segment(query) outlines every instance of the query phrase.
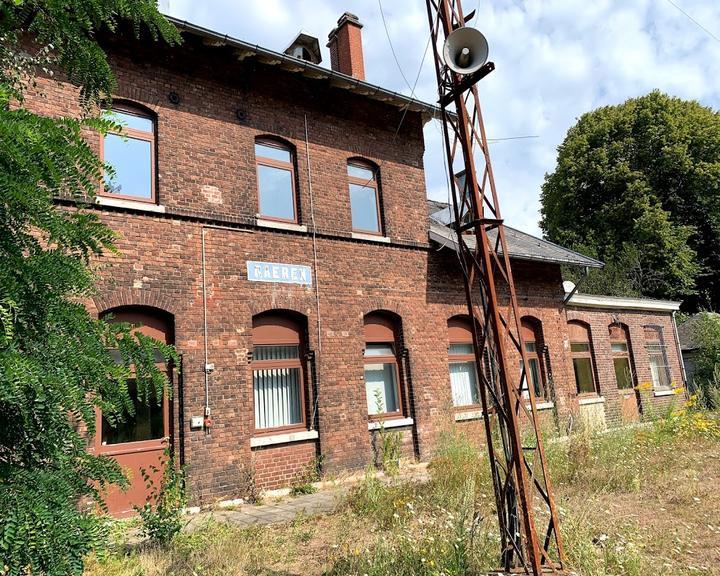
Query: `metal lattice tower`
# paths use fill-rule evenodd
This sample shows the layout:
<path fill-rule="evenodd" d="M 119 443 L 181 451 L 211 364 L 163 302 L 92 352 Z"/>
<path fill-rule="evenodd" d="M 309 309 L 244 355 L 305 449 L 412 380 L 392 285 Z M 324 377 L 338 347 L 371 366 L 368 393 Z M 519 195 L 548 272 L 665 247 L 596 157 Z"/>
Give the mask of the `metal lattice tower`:
<path fill-rule="evenodd" d="M 554 501 L 538 424 L 534 389 L 524 376 L 530 372 L 521 330 L 521 321 L 502 221 L 478 95 L 477 82 L 495 68 L 491 61 L 472 74 L 457 73 L 448 67 L 442 56 L 442 49 L 449 35 L 466 24 L 473 14 L 465 18 L 460 0 L 426 0 L 437 76 L 439 97 L 453 203 L 454 221 L 469 313 L 472 319 L 476 369 L 480 379 L 480 395 L 501 540 L 501 571 L 535 575 L 564 573 L 564 553 L 558 525 L 558 517 Z"/>

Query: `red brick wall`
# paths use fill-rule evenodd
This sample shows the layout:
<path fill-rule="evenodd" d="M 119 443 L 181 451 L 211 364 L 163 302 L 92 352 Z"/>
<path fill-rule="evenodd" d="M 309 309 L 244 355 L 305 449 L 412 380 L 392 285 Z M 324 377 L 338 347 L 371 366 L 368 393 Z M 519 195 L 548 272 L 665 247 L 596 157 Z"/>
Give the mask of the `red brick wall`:
<path fill-rule="evenodd" d="M 117 96 L 135 100 L 155 110 L 158 116 L 158 193 L 165 215 L 106 208 L 101 213 L 106 223 L 119 233 L 119 255 L 108 255 L 98 262 L 98 297 L 88 304 L 96 314 L 124 304 L 156 307 L 175 315 L 176 345 L 183 358 L 182 396 L 176 386 L 173 405 L 177 446 L 182 438 L 193 504 L 204 504 L 241 495 L 244 469 L 251 467 L 260 488 L 284 486 L 320 453 L 325 470 L 358 470 L 373 460 L 363 376 L 363 315 L 376 310 L 394 311 L 402 320 L 402 337 L 409 354 L 403 360 L 403 390 L 414 425 L 403 430 L 403 454 L 429 459 L 441 431 L 454 424 L 448 370 L 447 319 L 465 312 L 465 299 L 454 253 L 428 246 L 421 118 L 410 111 L 396 139 L 400 110 L 247 61 L 239 62 L 229 49 L 207 47 L 189 38 L 181 52 L 147 50 L 132 43 L 117 47 L 113 62 L 118 78 Z M 272 309 L 288 309 L 306 317 L 309 348 L 316 352 L 317 398 L 306 407 L 309 415 L 315 414 L 320 439 L 250 449 L 254 423 L 251 367 L 248 360 L 253 315 Z M 253 145 L 256 134 L 279 134 L 295 146 L 301 224 L 310 224 L 310 193 L 304 137 L 305 117 L 308 121 L 311 177 L 317 227 L 317 266 L 312 287 L 247 281 L 246 260 L 313 265 L 313 241 L 310 234 L 263 229 L 255 225 L 257 202 Z M 607 352 L 604 337 L 610 315 L 590 310 L 565 312 L 559 266 L 517 262 L 514 268 L 519 302 L 524 312 L 542 321 L 544 342 L 549 347 L 561 424 L 577 407 L 571 361 L 567 354 L 567 318 L 582 317 L 592 323 L 596 357 Z M 388 244 L 352 240 L 346 174 L 347 158 L 365 156 L 379 165 Z M 207 430 L 189 430 L 190 417 L 203 415 L 205 398 L 201 242 L 203 225 L 205 229 L 209 361 L 216 366 L 209 379 L 212 426 Z M 76 114 L 75 92 L 63 85 L 44 80 L 40 86 L 47 98 L 29 98 L 28 104 L 45 114 Z M 663 325 L 667 343 L 672 342 L 669 316 L 622 314 L 635 344 L 645 321 Z M 613 421 L 612 371 L 599 359 L 600 382 Z M 640 378 L 648 378 L 644 349 L 634 346 Z M 477 437 L 484 437 L 478 420 L 457 425 Z M 680 379 L 676 352 L 668 346 L 675 380 Z M 182 102 L 175 108 L 166 97 L 171 90 L 179 94 Z M 247 122 L 239 124 L 234 111 L 244 109 Z M 654 406 L 667 400 L 651 398 Z M 319 314 L 314 286 L 319 290 Z"/>

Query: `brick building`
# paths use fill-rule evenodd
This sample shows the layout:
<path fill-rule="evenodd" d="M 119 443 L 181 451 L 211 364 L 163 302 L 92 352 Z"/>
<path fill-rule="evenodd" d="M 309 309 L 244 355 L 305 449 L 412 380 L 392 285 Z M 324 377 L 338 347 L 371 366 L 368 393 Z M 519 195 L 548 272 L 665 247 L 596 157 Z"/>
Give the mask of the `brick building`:
<path fill-rule="evenodd" d="M 92 206 L 119 235 L 118 252 L 98 262 L 98 296 L 88 305 L 94 313 L 141 324 L 142 330 L 175 345 L 182 358 L 181 373 L 173 372 L 174 395 L 161 408 L 139 408 L 137 417 L 115 430 L 100 423 L 92 449 L 112 455 L 138 475 L 139 468 L 156 462 L 168 438 L 188 469 L 191 502 L 200 505 L 242 496 L 251 478 L 262 489 L 286 485 L 318 458 L 326 471 L 358 470 L 373 460 L 373 436 L 381 423 L 401 432 L 406 456 L 429 459 L 440 431 L 451 425 L 482 436 L 462 283 L 451 230 L 441 222 L 444 205 L 425 201 L 423 125 L 438 112 L 431 106 L 364 82 L 360 22 L 346 13 L 328 38 L 333 69 L 322 68 L 317 40 L 302 33 L 282 55 L 179 21 L 186 42 L 172 49 L 127 35 L 105 40 L 118 83 L 113 106 L 116 117 L 126 124 L 126 137 L 87 135 L 114 170 Z M 508 237 L 535 389 L 547 421 L 566 429 L 582 419 L 599 426 L 616 425 L 665 406 L 682 382 L 672 315 L 678 303 L 564 294 L 561 266 L 598 267 L 602 263 L 509 228 Z M 46 80 L 39 87 L 46 97 L 28 100 L 38 111 L 53 115 L 77 113 L 77 93 L 69 85 Z M 145 497 L 143 482 L 134 482 L 130 493 L 111 500 L 112 509 L 121 513 Z"/>

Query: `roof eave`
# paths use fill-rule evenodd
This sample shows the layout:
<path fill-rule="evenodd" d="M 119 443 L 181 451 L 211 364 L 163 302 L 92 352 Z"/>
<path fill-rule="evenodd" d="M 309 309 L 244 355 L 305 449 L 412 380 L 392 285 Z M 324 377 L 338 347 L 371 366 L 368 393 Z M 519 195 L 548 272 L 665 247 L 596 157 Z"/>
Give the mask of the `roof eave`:
<path fill-rule="evenodd" d="M 579 254 L 581 259 L 575 260 L 564 260 L 549 258 L 544 258 L 536 255 L 520 254 L 510 252 L 511 259 L 529 262 L 538 262 L 561 265 L 568 265 L 586 267 L 600 268 L 604 266 L 603 263 L 590 259 Z M 432 230 L 432 227 L 429 231 L 429 236 L 430 240 L 435 242 L 443 247 L 450 246 L 453 250 L 457 251 L 457 242 L 452 238 L 446 237 Z"/>
<path fill-rule="evenodd" d="M 314 79 L 329 79 L 335 86 L 353 93 L 392 105 L 402 109 L 407 108 L 412 111 L 421 113 L 424 122 L 441 115 L 439 107 L 430 104 L 352 77 L 294 57 L 251 44 L 225 34 L 225 35 L 192 23 L 167 16 L 168 20 L 181 30 L 231 46 L 248 53 L 242 57 L 248 57 L 257 56 L 260 61 L 269 65 L 276 65 L 296 72 L 300 72 Z"/>
<path fill-rule="evenodd" d="M 681 303 L 676 301 L 659 300 L 638 298 L 629 298 L 575 293 L 565 305 L 573 307 L 594 308 L 637 310 L 664 312 L 679 311 Z"/>

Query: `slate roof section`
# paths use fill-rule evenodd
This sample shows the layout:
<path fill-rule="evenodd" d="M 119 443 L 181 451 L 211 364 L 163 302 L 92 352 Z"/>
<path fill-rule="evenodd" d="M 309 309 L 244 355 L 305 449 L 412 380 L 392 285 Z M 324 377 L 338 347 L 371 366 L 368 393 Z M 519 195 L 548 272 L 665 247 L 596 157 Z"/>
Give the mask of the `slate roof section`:
<path fill-rule="evenodd" d="M 601 268 L 605 265 L 597 260 L 583 255 L 579 253 L 505 225 L 505 235 L 511 258 L 528 261 L 543 262 L 565 265 L 573 265 L 592 268 Z M 430 240 L 441 246 L 457 250 L 455 231 L 433 218 L 433 214 L 444 210 L 448 205 L 444 203 L 431 200 L 428 200 L 429 224 L 430 222 L 429 234 Z M 475 237 L 468 237 L 467 244 L 474 248 Z M 489 234 L 491 241 L 495 241 L 497 230 L 492 230 Z"/>
<path fill-rule="evenodd" d="M 688 351 L 697 350 L 700 346 L 697 336 L 698 324 L 704 315 L 710 315 L 714 317 L 720 317 L 720 314 L 709 312 L 702 312 L 694 315 L 684 322 L 677 326 L 677 331 L 678 337 L 682 351 Z"/>

